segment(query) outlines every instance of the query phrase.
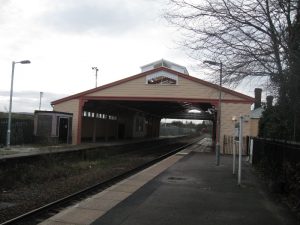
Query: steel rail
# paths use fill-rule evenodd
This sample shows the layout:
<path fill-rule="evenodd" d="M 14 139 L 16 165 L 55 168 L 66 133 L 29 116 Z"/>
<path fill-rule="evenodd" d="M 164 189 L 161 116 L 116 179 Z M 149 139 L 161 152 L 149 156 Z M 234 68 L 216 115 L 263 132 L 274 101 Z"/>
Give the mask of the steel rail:
<path fill-rule="evenodd" d="M 42 217 L 41 214 L 45 214 L 51 210 L 53 210 L 65 204 L 77 201 L 79 201 L 80 197 L 85 197 L 89 194 L 91 195 L 94 191 L 104 189 L 104 187 L 110 186 L 118 182 L 147 168 L 166 158 L 167 158 L 188 147 L 198 142 L 205 137 L 201 137 L 196 140 L 191 141 L 191 143 L 186 144 L 167 153 L 141 165 L 123 173 L 108 179 L 96 184 L 77 192 L 40 207 L 35 209 L 16 217 L 2 223 L 0 225 L 9 225 L 23 221 L 29 222 L 29 219 L 38 216 Z"/>

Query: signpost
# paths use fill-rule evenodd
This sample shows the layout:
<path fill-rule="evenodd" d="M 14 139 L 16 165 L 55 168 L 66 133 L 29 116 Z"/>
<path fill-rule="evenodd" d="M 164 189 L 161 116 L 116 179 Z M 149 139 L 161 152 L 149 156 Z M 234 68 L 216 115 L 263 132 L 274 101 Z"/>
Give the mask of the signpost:
<path fill-rule="evenodd" d="M 242 164 L 242 158 L 243 140 L 243 128 L 244 122 L 247 122 L 248 120 L 248 116 L 246 115 L 244 116 L 240 115 L 238 123 L 234 115 L 234 117 L 232 119 L 232 121 L 236 122 L 234 124 L 234 128 L 233 147 L 233 174 L 235 174 L 236 160 L 236 147 L 235 143 L 238 142 L 239 155 L 238 162 L 238 185 L 241 185 Z"/>
<path fill-rule="evenodd" d="M 239 138 L 239 124 L 240 123 L 236 122 L 236 118 L 234 117 L 233 116 L 232 120 L 234 123 L 233 138 L 233 146 L 232 144 L 233 150 L 233 174 L 235 174 L 236 168 L 236 142 L 238 142 Z"/>
<path fill-rule="evenodd" d="M 242 165 L 242 155 L 243 139 L 243 124 L 244 120 L 243 116 L 240 116 L 239 125 L 239 155 L 238 172 L 238 185 L 241 185 L 241 181 Z"/>

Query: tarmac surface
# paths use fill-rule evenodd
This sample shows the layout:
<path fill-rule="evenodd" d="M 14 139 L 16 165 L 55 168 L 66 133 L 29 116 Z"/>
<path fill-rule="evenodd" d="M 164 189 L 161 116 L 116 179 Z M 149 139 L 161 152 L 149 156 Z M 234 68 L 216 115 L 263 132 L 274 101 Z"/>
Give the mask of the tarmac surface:
<path fill-rule="evenodd" d="M 232 174 L 232 156 L 221 156 L 220 166 L 215 166 L 215 155 L 211 152 L 211 138 L 204 138 L 192 146 L 162 161 L 95 195 L 60 212 L 47 220 L 40 223 L 40 225 L 164 225 L 294 225 L 299 224 L 288 208 L 273 200 L 266 192 L 264 186 L 256 177 L 251 166 L 243 160 L 242 181 L 242 186 L 237 185 L 237 176 Z"/>
<path fill-rule="evenodd" d="M 191 152 L 152 180 L 143 186 L 123 201 L 92 223 L 92 225 L 180 225 L 289 225 L 293 225 L 298 224 L 295 218 L 286 207 L 275 202 L 266 193 L 263 187 L 256 178 L 250 166 L 244 163 L 242 178 L 242 185 L 238 187 L 236 176 L 232 174 L 232 157 L 222 157 L 220 166 L 215 166 L 215 157 L 213 153 L 197 152 L 196 148 Z"/>

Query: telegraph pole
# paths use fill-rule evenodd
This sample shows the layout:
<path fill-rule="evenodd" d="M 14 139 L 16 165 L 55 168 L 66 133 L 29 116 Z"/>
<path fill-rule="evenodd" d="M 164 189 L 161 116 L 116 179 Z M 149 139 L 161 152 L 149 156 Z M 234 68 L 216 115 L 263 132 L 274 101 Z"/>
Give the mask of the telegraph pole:
<path fill-rule="evenodd" d="M 96 71 L 95 74 L 95 79 L 96 77 L 95 82 L 95 87 L 97 87 L 97 74 L 99 70 L 97 67 L 92 67 L 92 69 Z"/>
<path fill-rule="evenodd" d="M 41 106 L 42 102 L 43 92 L 40 92 L 40 96 L 39 105 L 39 110 L 41 110 Z"/>

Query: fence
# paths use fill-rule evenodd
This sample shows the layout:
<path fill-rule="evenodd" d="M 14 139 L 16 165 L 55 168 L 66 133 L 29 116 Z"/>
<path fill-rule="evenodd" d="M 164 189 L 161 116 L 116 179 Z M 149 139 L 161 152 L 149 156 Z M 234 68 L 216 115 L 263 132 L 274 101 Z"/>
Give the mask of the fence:
<path fill-rule="evenodd" d="M 276 164 L 277 167 L 282 167 L 282 166 L 285 162 L 296 163 L 300 163 L 300 143 L 295 143 L 272 140 L 265 139 L 259 138 L 254 138 L 253 153 L 253 164 L 257 164 L 265 161 L 271 164 Z"/>
<path fill-rule="evenodd" d="M 265 177 L 269 179 L 269 183 L 272 191 L 287 194 L 289 198 L 295 199 L 297 205 L 300 203 L 300 143 L 291 143 L 280 141 L 268 140 L 259 138 L 255 138 L 253 145 L 253 164 L 263 173 Z"/>
<path fill-rule="evenodd" d="M 13 117 L 11 124 L 11 145 L 32 143 L 33 141 L 33 120 L 27 119 L 14 119 Z M 8 123 L 8 119 L 4 118 L 0 118 L 0 145 L 5 145 L 6 143 L 7 131 Z"/>
<path fill-rule="evenodd" d="M 233 136 L 230 136 L 224 135 L 223 144 L 222 154 L 233 154 Z M 242 155 L 249 155 L 249 137 L 243 137 L 243 142 Z M 238 142 L 235 142 L 236 155 L 237 153 L 238 155 Z"/>

